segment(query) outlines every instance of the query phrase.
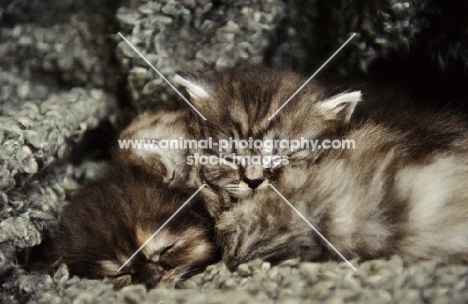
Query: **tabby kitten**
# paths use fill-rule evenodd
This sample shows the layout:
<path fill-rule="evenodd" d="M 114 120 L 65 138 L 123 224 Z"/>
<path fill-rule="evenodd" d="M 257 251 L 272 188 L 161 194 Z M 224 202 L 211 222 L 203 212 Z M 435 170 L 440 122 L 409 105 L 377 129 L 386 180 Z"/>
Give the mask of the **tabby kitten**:
<path fill-rule="evenodd" d="M 323 87 L 309 85 L 297 94 L 294 101 L 286 107 L 272 120 L 267 119 L 305 82 L 302 78 L 292 72 L 281 72 L 262 67 L 237 68 L 213 75 L 189 74 L 177 74 L 174 82 L 185 87 L 193 103 L 208 120 L 204 121 L 193 114 L 194 123 L 189 130 L 194 138 L 207 140 L 211 137 L 213 142 L 228 140 L 258 139 L 264 142 L 285 139 L 302 139 L 313 140 L 323 138 L 333 138 L 342 126 L 341 122 L 348 121 L 354 108 L 361 98 L 360 92 L 349 92 L 329 97 Z M 306 177 L 307 167 L 319 157 L 320 153 L 302 149 L 294 152 L 287 148 L 276 147 L 269 151 L 262 149 L 241 149 L 231 146 L 223 150 L 214 144 L 210 149 L 200 149 L 191 152 L 218 158 L 218 164 L 209 164 L 199 167 L 200 180 L 208 185 L 203 191 L 209 212 L 216 217 L 224 211 L 229 210 L 233 202 L 251 197 L 256 193 L 268 188 L 268 184 L 272 182 L 292 192 L 302 187 Z M 265 165 L 257 164 L 239 163 L 235 157 L 250 157 L 257 156 L 288 160 L 288 166 L 280 162 L 272 162 Z M 317 100 L 327 101 L 320 104 L 314 104 Z M 319 115 L 323 120 L 310 119 Z"/>
<path fill-rule="evenodd" d="M 116 151 L 114 161 L 101 179 L 79 190 L 60 215 L 57 235 L 54 239 L 47 241 L 32 253 L 32 257 L 46 256 L 49 261 L 49 268 L 54 268 L 62 263 L 66 264 L 72 274 L 90 278 L 108 278 L 117 288 L 133 283 L 144 283 L 149 289 L 160 283 L 172 286 L 194 274 L 201 271 L 208 265 L 220 259 L 219 248 L 215 245 L 214 234 L 214 222 L 207 212 L 199 195 L 195 197 L 122 269 L 118 270 L 148 238 L 164 224 L 197 189 L 188 187 L 177 187 L 171 184 L 180 177 L 176 174 L 164 175 L 154 167 L 155 171 L 148 173 L 141 164 L 130 157 L 125 159 L 126 152 Z M 178 113 L 169 113 L 167 119 L 176 117 Z M 164 167 L 165 173 L 171 172 L 171 167 Z M 132 132 L 132 124 L 126 132 Z"/>
<path fill-rule="evenodd" d="M 122 146 L 115 150 L 113 155 L 115 159 L 133 164 L 148 173 L 156 175 L 163 176 L 163 180 L 169 187 L 188 186 L 194 184 L 192 179 L 191 169 L 186 160 L 189 150 L 181 147 L 174 149 L 159 146 L 159 142 L 164 141 L 186 139 L 190 136 L 188 123 L 189 113 L 187 107 L 172 107 L 164 106 L 146 112 L 136 117 L 126 129 L 121 132 L 119 140 L 119 144 L 126 140 L 139 141 L 139 145 L 126 147 Z"/>
<path fill-rule="evenodd" d="M 468 159 L 465 153 L 452 152 L 436 154 L 418 163 L 410 163 L 402 154 L 407 153 L 402 146 L 388 147 L 390 134 L 375 130 L 365 130 L 366 134 L 353 134 L 359 139 L 358 135 L 365 136 L 367 142 L 373 139 L 373 148 L 356 149 L 352 155 L 341 154 L 329 155 L 311 168 L 303 187 L 287 195 L 287 199 L 348 259 L 357 258 L 367 259 L 388 257 L 395 254 L 400 255 L 407 263 L 419 259 L 439 258 L 448 261 L 468 261 L 468 191 L 465 182 L 468 178 Z M 309 260 L 321 259 L 324 253 L 331 257 L 336 255 L 293 211 L 272 189 L 266 189 L 251 198 L 241 201 L 229 211 L 223 213 L 217 221 L 217 238 L 223 246 L 225 263 L 233 268 L 240 263 L 258 257 L 275 260 L 296 257 Z M 288 189 L 280 189 L 284 194 Z"/>
<path fill-rule="evenodd" d="M 389 114 L 376 112 L 359 120 L 353 119 L 357 104 L 366 103 L 360 91 L 329 94 L 327 89 L 315 83 L 308 84 L 272 120 L 267 119 L 306 81 L 296 74 L 257 67 L 233 69 L 216 75 L 181 74 L 176 77 L 177 83 L 186 87 L 192 102 L 208 120 L 203 121 L 193 114 L 198 126 L 193 132 L 198 138 L 218 140 L 243 139 L 279 140 L 283 139 L 328 140 L 352 139 L 356 143 L 353 149 L 274 148 L 271 152 L 264 149 L 243 149 L 232 147 L 222 150 L 215 146 L 197 151 L 209 156 L 227 159 L 227 163 L 207 164 L 200 167 L 200 180 L 209 184 L 205 191 L 205 199 L 211 214 L 217 218 L 216 226 L 218 242 L 223 248 L 223 260 L 231 267 L 253 258 L 278 259 L 297 257 L 314 260 L 335 255 L 269 186 L 274 186 L 304 214 L 332 244 L 348 258 L 383 258 L 397 253 L 407 261 L 429 258 L 441 258 L 448 261 L 467 260 L 468 244 L 468 130 L 464 124 L 447 115 L 426 116 L 421 110 L 407 113 L 405 117 L 379 118 Z M 276 156 L 288 159 L 288 163 L 278 162 L 266 166 L 232 161 L 238 156 Z"/>

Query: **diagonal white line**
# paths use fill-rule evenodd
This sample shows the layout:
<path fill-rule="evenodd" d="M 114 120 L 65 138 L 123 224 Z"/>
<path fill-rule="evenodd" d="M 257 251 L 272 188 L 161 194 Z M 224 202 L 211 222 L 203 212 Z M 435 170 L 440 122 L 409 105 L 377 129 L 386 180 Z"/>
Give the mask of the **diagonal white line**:
<path fill-rule="evenodd" d="M 176 210 L 172 216 L 167 219 L 165 223 L 155 232 L 151 235 L 139 249 L 128 259 L 125 262 L 117 271 L 118 273 L 123 268 L 141 251 L 158 233 L 176 216 L 193 198 L 194 197 L 200 192 L 205 185 L 206 184 L 202 184 L 194 194 L 188 198 L 186 202 L 185 202 Z"/>
<path fill-rule="evenodd" d="M 133 45 L 119 32 L 118 31 L 118 35 L 136 52 L 153 70 L 171 87 L 188 105 L 204 120 L 208 120 L 194 107 L 192 103 L 185 98 L 168 80 L 153 66 L 150 61 L 146 59 L 142 53 Z"/>
<path fill-rule="evenodd" d="M 340 257 L 355 271 L 357 271 L 357 269 L 339 252 L 322 234 L 302 215 L 300 211 L 295 208 L 275 187 L 273 185 L 269 184 L 270 187 L 288 204 L 305 222 L 323 239 Z"/>
<path fill-rule="evenodd" d="M 299 87 L 293 95 L 289 97 L 289 99 L 284 102 L 281 107 L 274 112 L 273 115 L 268 118 L 268 120 L 270 120 L 276 116 L 296 95 L 317 75 L 338 53 L 339 52 L 352 40 L 356 34 L 357 33 L 353 33 L 351 37 L 345 42 L 343 44 L 319 69 L 300 87 Z"/>

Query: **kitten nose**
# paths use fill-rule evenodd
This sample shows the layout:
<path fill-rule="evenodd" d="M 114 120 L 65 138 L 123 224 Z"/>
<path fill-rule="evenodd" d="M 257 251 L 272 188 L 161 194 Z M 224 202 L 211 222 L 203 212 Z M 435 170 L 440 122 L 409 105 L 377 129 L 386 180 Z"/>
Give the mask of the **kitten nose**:
<path fill-rule="evenodd" d="M 162 274 L 158 266 L 155 262 L 149 261 L 140 262 L 138 261 L 135 265 L 135 274 L 132 275 L 132 282 L 145 284 L 147 289 L 151 289 L 157 286 L 159 282 L 160 282 L 162 278 Z"/>
<path fill-rule="evenodd" d="M 244 171 L 244 179 L 250 188 L 255 189 L 264 181 L 264 170 L 263 166 L 259 165 L 254 165 L 253 164 L 246 166 L 246 167 Z"/>
<path fill-rule="evenodd" d="M 156 287 L 161 280 L 162 278 L 163 277 L 159 274 L 155 274 L 157 275 L 153 275 L 146 280 L 145 284 L 147 289 L 152 289 Z"/>
<path fill-rule="evenodd" d="M 255 189 L 259 187 L 258 186 L 262 183 L 263 183 L 264 179 L 255 179 L 253 180 L 245 179 L 246 183 L 248 184 L 249 188 Z"/>

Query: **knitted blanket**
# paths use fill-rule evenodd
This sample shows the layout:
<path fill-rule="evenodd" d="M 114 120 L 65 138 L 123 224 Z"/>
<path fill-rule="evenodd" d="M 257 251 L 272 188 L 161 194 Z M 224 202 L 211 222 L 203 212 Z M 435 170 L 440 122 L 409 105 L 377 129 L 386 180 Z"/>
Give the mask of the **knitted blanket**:
<path fill-rule="evenodd" d="M 427 54 L 442 73 L 452 65 L 466 66 L 468 62 L 466 18 L 455 18 L 462 2 L 443 5 L 435 1 L 401 1 L 395 0 L 330 2 L 314 0 L 288 1 L 273 0 L 233 1 L 227 0 L 97 1 L 71 0 L 67 1 L 13 0 L 0 3 L 0 303 L 298 303 L 324 302 L 329 303 L 468 303 L 468 265 L 444 265 L 434 259 L 405 266 L 397 255 L 388 260 L 351 261 L 357 268 L 356 273 L 343 262 L 312 263 L 290 260 L 274 265 L 259 259 L 240 266 L 232 273 L 221 263 L 209 266 L 203 273 L 193 276 L 176 289 L 163 286 L 150 290 L 141 285 L 128 286 L 116 292 L 107 280 L 90 280 L 70 275 L 64 264 L 53 274 L 28 273 L 22 266 L 22 258 L 31 246 L 41 244 L 45 231 L 54 229 L 62 206 L 67 202 L 69 192 L 98 177 L 107 160 L 104 156 L 108 147 L 98 144 L 104 141 L 111 143 L 116 129 L 125 124 L 132 115 L 143 112 L 156 104 L 177 102 L 178 96 L 117 33 L 121 32 L 170 82 L 177 70 L 219 70 L 241 64 L 264 64 L 291 69 L 309 75 L 355 31 L 358 35 L 327 69 L 337 75 L 368 72 L 373 63 L 390 54 L 405 54 L 410 46 L 428 45 Z M 440 31 L 439 24 L 444 24 L 446 31 Z"/>

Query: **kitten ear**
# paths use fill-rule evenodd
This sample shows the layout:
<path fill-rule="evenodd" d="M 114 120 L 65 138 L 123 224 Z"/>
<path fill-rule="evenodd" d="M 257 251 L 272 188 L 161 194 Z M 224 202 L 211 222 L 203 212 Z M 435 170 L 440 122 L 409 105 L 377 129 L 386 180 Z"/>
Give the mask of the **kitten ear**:
<path fill-rule="evenodd" d="M 192 101 L 196 102 L 202 99 L 210 98 L 211 93 L 209 88 L 202 79 L 201 75 L 194 73 L 177 72 L 174 79 L 174 83 L 181 86 L 185 87 Z"/>
<path fill-rule="evenodd" d="M 361 91 L 354 91 L 352 92 L 339 94 L 319 103 L 319 109 L 325 116 L 327 120 L 334 120 L 341 121 L 345 123 L 349 122 L 352 115 L 358 102 L 362 100 L 362 96 Z"/>

